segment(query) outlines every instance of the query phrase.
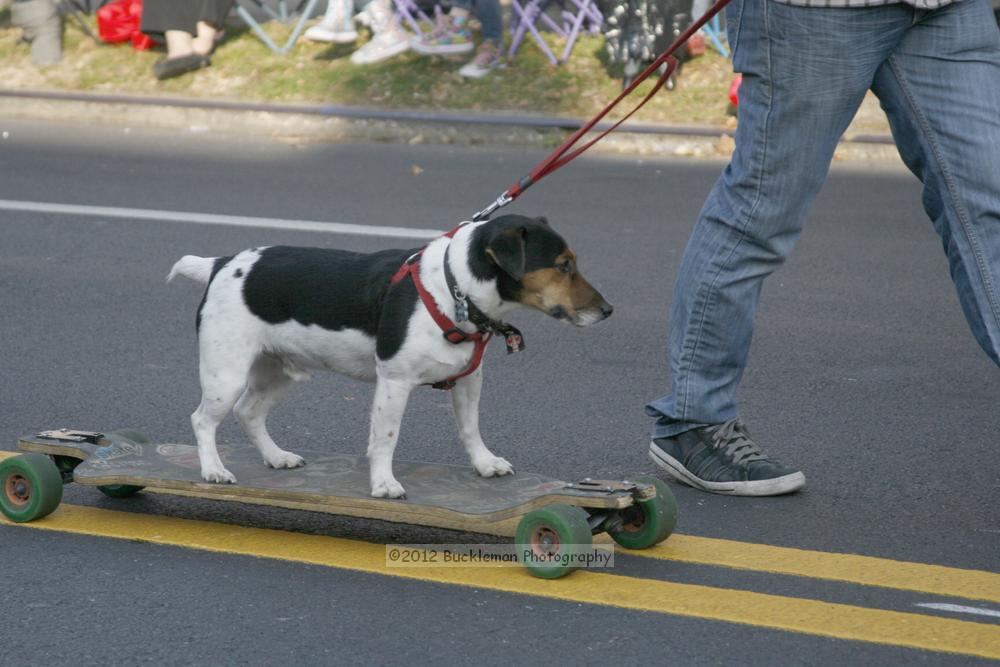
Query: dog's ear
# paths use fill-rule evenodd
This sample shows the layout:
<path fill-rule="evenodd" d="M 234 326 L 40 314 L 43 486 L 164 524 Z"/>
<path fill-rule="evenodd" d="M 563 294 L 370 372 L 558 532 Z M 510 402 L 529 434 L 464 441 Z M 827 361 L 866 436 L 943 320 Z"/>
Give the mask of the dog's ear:
<path fill-rule="evenodd" d="M 504 230 L 494 236 L 491 240 L 485 251 L 488 257 L 503 271 L 516 280 L 521 280 L 525 272 L 525 245 L 526 227 L 517 227 Z"/>
<path fill-rule="evenodd" d="M 549 226 L 548 219 L 544 216 L 539 216 L 535 219 L 543 225 L 548 226 Z"/>

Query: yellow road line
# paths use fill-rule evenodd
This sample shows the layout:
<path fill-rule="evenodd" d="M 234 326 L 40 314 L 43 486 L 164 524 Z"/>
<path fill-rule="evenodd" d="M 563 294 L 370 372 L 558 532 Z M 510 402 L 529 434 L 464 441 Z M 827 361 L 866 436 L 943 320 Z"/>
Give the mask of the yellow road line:
<path fill-rule="evenodd" d="M 857 555 L 822 552 L 687 535 L 673 535 L 663 543 L 642 551 L 623 551 L 629 555 L 788 575 L 793 575 L 933 594 L 996 602 L 1000 602 L 1000 574 L 989 572 Z"/>
<path fill-rule="evenodd" d="M 786 575 L 799 576 L 932 594 L 1000 603 L 1000 574 L 990 572 L 856 555 L 813 551 L 712 538 L 675 534 L 663 543 L 647 550 L 625 552 L 632 556 L 669 560 Z M 17 453 L 0 451 L 0 460 Z M 610 541 L 606 536 L 599 536 L 598 541 Z"/>
<path fill-rule="evenodd" d="M 742 624 L 841 639 L 1000 659 L 1000 626 L 909 613 L 881 610 L 788 597 L 583 571 L 556 581 L 537 580 L 518 568 L 393 568 L 386 565 L 385 546 L 352 540 L 150 515 L 142 515 L 65 504 L 47 518 L 21 525 L 33 528 L 92 535 L 341 568 L 408 579 L 451 584 L 556 599 Z M 0 518 L 0 525 L 14 525 Z"/>

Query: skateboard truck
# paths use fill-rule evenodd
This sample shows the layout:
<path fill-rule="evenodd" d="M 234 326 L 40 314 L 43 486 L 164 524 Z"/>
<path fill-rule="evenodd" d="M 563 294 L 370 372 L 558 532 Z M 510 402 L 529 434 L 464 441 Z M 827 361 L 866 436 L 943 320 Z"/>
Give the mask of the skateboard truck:
<path fill-rule="evenodd" d="M 595 480 L 591 478 L 585 478 L 578 482 L 567 485 L 570 489 L 601 494 L 613 494 L 623 492 L 629 493 L 637 500 L 655 497 L 657 489 L 651 484 L 637 483 L 626 480 L 619 481 L 611 480 Z"/>
<path fill-rule="evenodd" d="M 630 494 L 635 502 L 648 501 L 656 497 L 656 488 L 653 484 L 637 482 L 632 482 L 628 480 L 597 480 L 590 478 L 585 478 L 579 482 L 568 484 L 566 488 L 598 495 L 618 495 L 626 493 Z M 637 506 L 634 504 L 624 512 L 593 510 L 589 511 L 588 523 L 593 533 L 620 531 L 633 521 L 630 511 Z"/>
<path fill-rule="evenodd" d="M 97 432 L 76 430 L 64 429 L 40 431 L 36 437 L 66 442 L 88 442 L 92 444 L 99 444 L 98 440 L 104 437 L 102 433 Z"/>

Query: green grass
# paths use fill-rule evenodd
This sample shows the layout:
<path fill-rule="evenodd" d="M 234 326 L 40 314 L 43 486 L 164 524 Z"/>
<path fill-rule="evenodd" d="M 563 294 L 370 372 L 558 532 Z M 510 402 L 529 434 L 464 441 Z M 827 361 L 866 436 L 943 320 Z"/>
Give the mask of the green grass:
<path fill-rule="evenodd" d="M 603 37 L 583 36 L 577 43 L 569 62 L 559 67 L 551 66 L 534 43 L 528 40 L 506 67 L 480 80 L 467 80 L 456 74 L 464 59 L 425 57 L 410 52 L 376 65 L 354 66 L 348 58 L 354 46 L 331 46 L 300 41 L 286 57 L 273 54 L 252 33 L 236 23 L 229 26 L 227 40 L 217 49 L 211 68 L 174 80 L 158 83 L 151 74 L 152 65 L 163 53 L 134 51 L 128 45 L 96 45 L 73 26 L 67 26 L 64 39 L 65 55 L 62 64 L 41 71 L 31 65 L 28 47 L 20 41 L 20 32 L 0 15 L 0 85 L 7 89 L 39 89 L 146 95 L 166 95 L 275 102 L 322 103 L 429 110 L 477 110 L 586 117 L 598 111 L 621 91 L 621 81 L 610 77 L 603 59 Z M 732 121 L 726 117 L 727 92 L 731 76 L 729 62 L 711 51 L 685 65 L 676 91 L 659 93 L 636 118 L 640 122 L 724 125 Z M 265 27 L 278 43 L 283 43 L 291 28 L 273 22 Z M 558 54 L 561 40 L 552 36 L 550 44 Z M 636 94 L 636 100 L 651 84 L 647 83 Z"/>

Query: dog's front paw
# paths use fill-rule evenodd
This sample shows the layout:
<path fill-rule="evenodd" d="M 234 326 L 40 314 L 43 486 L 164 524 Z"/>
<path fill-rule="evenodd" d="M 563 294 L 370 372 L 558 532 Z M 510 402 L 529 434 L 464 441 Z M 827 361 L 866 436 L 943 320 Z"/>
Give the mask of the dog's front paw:
<path fill-rule="evenodd" d="M 480 475 L 484 477 L 494 477 L 514 474 L 514 468 L 508 461 L 501 457 L 494 456 L 473 462 L 473 466 Z"/>
<path fill-rule="evenodd" d="M 372 481 L 372 496 L 378 498 L 405 498 L 405 489 L 398 481 L 391 477 Z"/>
<path fill-rule="evenodd" d="M 219 466 L 217 467 L 207 468 L 203 468 L 201 475 L 204 480 L 211 483 L 235 484 L 237 481 L 234 475 L 223 467 Z"/>
<path fill-rule="evenodd" d="M 277 469 L 283 469 L 294 468 L 304 466 L 306 462 L 302 457 L 290 452 L 282 450 L 279 450 L 275 453 L 265 457 L 265 462 L 269 467 Z"/>

